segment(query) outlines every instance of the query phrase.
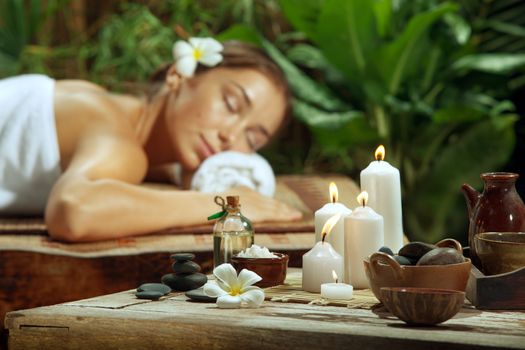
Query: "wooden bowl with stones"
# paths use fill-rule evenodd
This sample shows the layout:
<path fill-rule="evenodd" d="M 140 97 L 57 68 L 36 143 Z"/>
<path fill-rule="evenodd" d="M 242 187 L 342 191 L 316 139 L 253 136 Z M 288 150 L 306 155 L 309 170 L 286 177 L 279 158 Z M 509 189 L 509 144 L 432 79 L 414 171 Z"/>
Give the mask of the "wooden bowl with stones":
<path fill-rule="evenodd" d="M 405 255 L 401 257 L 414 261 L 412 265 L 399 264 L 399 255 L 394 256 L 381 252 L 376 252 L 364 260 L 364 268 L 371 289 L 378 300 L 383 301 L 380 291 L 382 287 L 429 288 L 465 291 L 469 277 L 471 266 L 471 261 L 463 257 L 461 245 L 456 240 L 446 239 L 434 245 L 417 242 L 406 244 L 398 253 Z"/>
<path fill-rule="evenodd" d="M 251 270 L 259 275 L 263 279 L 254 285 L 264 288 L 283 284 L 286 277 L 289 256 L 281 253 L 274 253 L 278 258 L 250 258 L 234 256 L 231 261 L 232 265 L 238 273 L 243 269 Z"/>
<path fill-rule="evenodd" d="M 416 326 L 429 326 L 438 324 L 448 320 L 456 315 L 464 304 L 465 292 L 454 290 L 423 288 L 383 287 L 380 291 L 382 300 L 387 309 L 397 317 L 409 325 Z"/>

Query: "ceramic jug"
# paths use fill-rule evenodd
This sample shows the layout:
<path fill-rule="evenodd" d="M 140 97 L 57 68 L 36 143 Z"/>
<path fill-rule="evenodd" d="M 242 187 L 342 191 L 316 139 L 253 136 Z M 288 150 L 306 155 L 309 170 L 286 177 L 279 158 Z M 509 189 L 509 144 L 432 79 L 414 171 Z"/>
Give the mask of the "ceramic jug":
<path fill-rule="evenodd" d="M 474 241 L 474 236 L 483 232 L 525 232 L 525 205 L 516 190 L 515 183 L 519 175 L 514 173 L 496 172 L 491 173 L 485 173 L 480 176 L 484 182 L 484 190 L 481 194 L 467 184 L 463 184 L 462 188 L 467 204 L 469 219 L 469 224 L 468 239 L 472 261 L 476 266 L 480 266 L 479 260 L 475 250 Z"/>

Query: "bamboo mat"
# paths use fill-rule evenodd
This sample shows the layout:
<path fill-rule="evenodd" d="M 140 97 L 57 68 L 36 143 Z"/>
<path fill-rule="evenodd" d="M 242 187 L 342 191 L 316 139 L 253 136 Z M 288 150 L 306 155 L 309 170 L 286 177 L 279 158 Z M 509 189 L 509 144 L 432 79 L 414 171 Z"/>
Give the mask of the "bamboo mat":
<path fill-rule="evenodd" d="M 314 212 L 328 202 L 329 198 L 328 188 L 331 181 L 337 183 L 339 190 L 339 201 L 350 207 L 354 207 L 355 198 L 359 192 L 358 186 L 349 177 L 337 175 L 316 176 L 294 175 L 277 176 L 275 198 L 300 210 L 303 214 L 302 220 L 290 222 L 266 222 L 254 224 L 254 231 L 268 234 L 277 233 L 314 232 Z M 42 217 L 0 217 L 0 234 L 29 234 L 44 235 L 48 232 Z M 176 227 L 153 233 L 157 235 L 184 234 L 203 234 L 212 232 L 213 222 L 208 224 L 192 226 Z M 163 185 L 152 185 L 156 188 L 173 189 L 173 186 Z"/>
<path fill-rule="evenodd" d="M 380 302 L 378 301 L 370 289 L 353 290 L 353 298 L 349 300 L 337 299 L 323 299 L 319 293 L 310 293 L 302 290 L 302 273 L 299 271 L 288 272 L 285 284 L 277 286 L 266 288 L 265 293 L 266 299 L 275 302 L 283 302 L 319 305 L 338 306 L 359 309 L 371 309 Z"/>

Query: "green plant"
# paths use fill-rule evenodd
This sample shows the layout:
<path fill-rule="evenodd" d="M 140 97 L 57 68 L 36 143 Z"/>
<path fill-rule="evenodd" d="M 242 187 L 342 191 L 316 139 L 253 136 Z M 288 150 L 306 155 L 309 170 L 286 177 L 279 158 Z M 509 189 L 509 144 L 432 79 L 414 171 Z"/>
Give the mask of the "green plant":
<path fill-rule="evenodd" d="M 460 1 L 404 0 L 281 0 L 282 10 L 291 23 L 307 40 L 277 40 L 281 52 L 247 28 L 233 27 L 224 37 L 248 38 L 265 46 L 286 72 L 294 93 L 295 116 L 309 127 L 314 138 L 313 149 L 320 150 L 327 166 L 326 171 L 342 171 L 357 177 L 359 171 L 368 164 L 378 143 L 384 143 L 387 149 L 387 160 L 400 169 L 402 177 L 405 230 L 411 239 L 434 242 L 445 236 L 456 236 L 463 239 L 466 226 L 466 213 L 459 189 L 463 182 L 478 183 L 480 172 L 496 170 L 508 160 L 515 141 L 513 126 L 517 118 L 512 103 L 504 98 L 510 93 L 507 84 L 511 73 L 525 66 L 525 54 L 502 52 L 483 52 L 476 29 L 483 24 L 483 16 L 476 18 L 476 26 L 471 27 L 472 19 L 466 20 Z M 330 168 L 329 163 L 338 164 L 339 168 Z"/>

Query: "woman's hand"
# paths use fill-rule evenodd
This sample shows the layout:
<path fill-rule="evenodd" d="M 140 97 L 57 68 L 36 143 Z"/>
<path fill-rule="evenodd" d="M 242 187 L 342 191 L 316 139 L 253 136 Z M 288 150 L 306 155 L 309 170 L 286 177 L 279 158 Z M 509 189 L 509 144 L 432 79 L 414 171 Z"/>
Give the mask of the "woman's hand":
<path fill-rule="evenodd" d="M 241 213 L 253 222 L 274 221 L 291 221 L 300 220 L 303 216 L 300 211 L 282 202 L 272 198 L 264 196 L 257 192 L 246 187 L 237 187 L 230 190 L 224 195 L 240 195 Z"/>

